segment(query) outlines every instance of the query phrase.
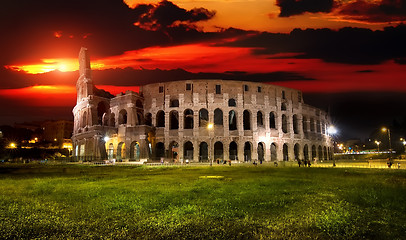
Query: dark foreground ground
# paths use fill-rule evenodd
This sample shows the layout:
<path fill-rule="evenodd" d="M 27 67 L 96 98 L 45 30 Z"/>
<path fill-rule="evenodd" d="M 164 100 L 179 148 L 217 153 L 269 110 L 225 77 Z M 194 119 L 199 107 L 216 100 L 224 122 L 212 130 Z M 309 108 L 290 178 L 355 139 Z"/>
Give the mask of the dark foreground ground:
<path fill-rule="evenodd" d="M 43 165 L 36 164 L 20 165 L 0 164 L 0 239 L 7 239 L 162 239 L 406 239 L 406 171 L 389 169 L 303 168 L 278 168 L 262 166 L 166 167 L 124 166 Z"/>

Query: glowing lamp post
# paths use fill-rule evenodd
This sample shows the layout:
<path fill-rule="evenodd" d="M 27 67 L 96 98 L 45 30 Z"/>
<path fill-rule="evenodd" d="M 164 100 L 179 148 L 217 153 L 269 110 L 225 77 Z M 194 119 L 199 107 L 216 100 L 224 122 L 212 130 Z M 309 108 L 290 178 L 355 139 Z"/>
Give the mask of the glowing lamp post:
<path fill-rule="evenodd" d="M 375 145 L 376 143 L 378 148 L 378 154 L 379 152 L 379 146 L 381 142 L 379 141 L 375 141 Z"/>
<path fill-rule="evenodd" d="M 384 126 L 381 130 L 384 132 L 387 132 L 388 134 L 389 147 L 390 155 L 390 161 L 392 158 L 392 153 L 391 138 L 390 129 L 385 127 Z"/>

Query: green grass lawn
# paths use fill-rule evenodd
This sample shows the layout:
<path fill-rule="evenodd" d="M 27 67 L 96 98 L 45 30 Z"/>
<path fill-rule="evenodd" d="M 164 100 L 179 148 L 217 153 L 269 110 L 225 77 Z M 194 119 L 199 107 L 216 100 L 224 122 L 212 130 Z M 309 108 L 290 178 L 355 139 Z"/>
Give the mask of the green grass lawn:
<path fill-rule="evenodd" d="M 180 167 L 48 165 L 1 165 L 0 170 L 0 239 L 39 238 L 44 239 L 312 239 L 406 239 L 406 170 L 375 169 L 289 168 L 228 166 Z"/>

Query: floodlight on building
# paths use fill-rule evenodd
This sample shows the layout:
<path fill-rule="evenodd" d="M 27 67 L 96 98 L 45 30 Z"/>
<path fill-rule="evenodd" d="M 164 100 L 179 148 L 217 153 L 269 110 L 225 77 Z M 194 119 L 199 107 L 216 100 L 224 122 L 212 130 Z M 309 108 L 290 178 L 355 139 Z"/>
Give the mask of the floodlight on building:
<path fill-rule="evenodd" d="M 111 139 L 107 136 L 106 136 L 103 138 L 105 142 L 107 142 Z"/>
<path fill-rule="evenodd" d="M 214 125 L 213 123 L 209 123 L 207 127 L 209 129 L 213 129 Z"/>
<path fill-rule="evenodd" d="M 333 135 L 337 134 L 338 131 L 337 130 L 335 127 L 336 126 L 330 125 L 327 129 L 327 131 L 329 135 Z"/>
<path fill-rule="evenodd" d="M 11 144 L 10 142 L 9 148 L 13 149 L 16 148 L 16 144 L 12 142 Z"/>

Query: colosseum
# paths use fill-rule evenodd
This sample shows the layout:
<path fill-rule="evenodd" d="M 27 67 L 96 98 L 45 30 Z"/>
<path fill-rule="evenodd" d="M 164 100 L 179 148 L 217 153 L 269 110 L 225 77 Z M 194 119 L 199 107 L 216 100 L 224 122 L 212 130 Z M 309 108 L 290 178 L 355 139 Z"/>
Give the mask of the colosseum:
<path fill-rule="evenodd" d="M 92 80 L 89 56 L 86 48 L 81 48 L 79 55 L 80 68 L 77 83 L 77 103 L 73 110 L 74 120 L 74 130 L 72 139 L 74 146 L 74 156 L 82 160 L 107 159 L 115 159 L 119 161 L 132 161 L 201 162 L 229 160 L 240 162 L 249 161 L 293 161 L 298 159 L 311 160 L 327 160 L 332 158 L 332 139 L 326 132 L 331 120 L 326 112 L 304 103 L 301 91 L 283 87 L 255 82 L 223 80 L 186 80 L 148 84 L 140 87 L 139 93 L 128 91 L 114 96 L 95 87 Z"/>

